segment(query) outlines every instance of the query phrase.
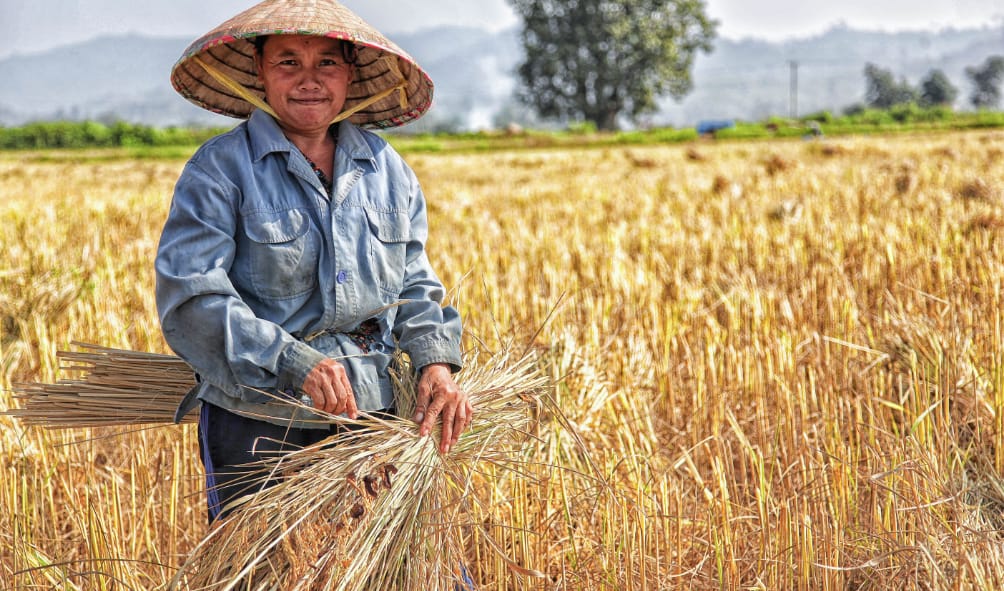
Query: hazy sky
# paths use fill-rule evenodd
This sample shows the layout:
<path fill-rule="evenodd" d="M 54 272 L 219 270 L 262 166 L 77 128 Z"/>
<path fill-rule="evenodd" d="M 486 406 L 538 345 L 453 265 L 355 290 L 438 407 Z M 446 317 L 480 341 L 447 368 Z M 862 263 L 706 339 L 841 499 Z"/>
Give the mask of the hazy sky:
<path fill-rule="evenodd" d="M 84 40 L 106 33 L 140 32 L 163 36 L 197 37 L 238 12 L 252 5 L 255 0 L 0 0 L 0 58 L 16 53 L 30 53 L 56 46 Z M 859 28 L 891 30 L 979 26 L 1004 23 L 1004 4 L 998 0 L 705 0 L 710 15 L 720 21 L 720 34 L 728 38 L 756 37 L 774 40 L 814 34 L 840 22 Z M 515 25 L 517 20 L 504 0 L 344 0 L 345 4 L 373 25 L 389 34 L 441 24 L 471 25 L 497 29 Z"/>

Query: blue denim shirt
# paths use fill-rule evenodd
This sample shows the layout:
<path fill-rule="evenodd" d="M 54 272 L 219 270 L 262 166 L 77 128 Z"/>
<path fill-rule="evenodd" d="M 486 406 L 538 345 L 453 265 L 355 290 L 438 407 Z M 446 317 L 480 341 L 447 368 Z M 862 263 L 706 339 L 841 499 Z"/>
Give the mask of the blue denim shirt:
<path fill-rule="evenodd" d="M 461 321 L 455 308 L 441 306 L 445 291 L 424 253 L 428 230 L 424 197 L 413 172 L 382 138 L 345 122 L 339 123 L 332 192 L 330 198 L 303 154 L 290 143 L 271 116 L 256 110 L 246 122 L 206 143 L 191 157 L 178 181 L 156 258 L 156 299 L 165 341 L 199 374 L 198 399 L 275 423 L 309 428 L 310 414 L 274 397 L 296 393 L 313 367 L 328 356 L 345 365 L 360 411 L 389 408 L 394 400 L 388 368 L 396 346 L 408 353 L 415 368 L 439 362 L 460 368 Z M 368 346 L 362 347 L 349 334 L 370 318 L 380 327 Z"/>

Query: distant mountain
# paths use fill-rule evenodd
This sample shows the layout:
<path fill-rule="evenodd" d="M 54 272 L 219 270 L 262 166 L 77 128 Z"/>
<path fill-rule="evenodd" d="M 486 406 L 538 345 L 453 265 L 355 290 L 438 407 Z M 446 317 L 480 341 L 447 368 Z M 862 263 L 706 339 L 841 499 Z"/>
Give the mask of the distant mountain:
<path fill-rule="evenodd" d="M 7 113 L 1 122 L 9 125 L 35 119 L 120 119 L 159 125 L 215 122 L 219 118 L 191 105 L 172 90 L 168 78 L 170 69 L 189 41 L 185 40 L 126 35 L 102 37 L 36 54 L 12 56 L 0 61 L 0 78 L 6 82 L 0 86 L 0 111 L 17 113 L 12 121 Z"/>
<path fill-rule="evenodd" d="M 666 99 L 659 113 L 647 120 L 654 125 L 690 126 L 702 119 L 727 117 L 750 120 L 789 113 L 791 62 L 797 63 L 797 111 L 802 114 L 822 110 L 837 111 L 864 98 L 864 64 L 872 62 L 915 84 L 932 68 L 942 68 L 960 91 L 959 107 L 964 107 L 970 89 L 964 74 L 965 67 L 981 64 L 990 54 L 1004 55 L 1004 26 L 992 28 L 895 33 L 866 32 L 838 26 L 820 35 L 783 42 L 719 39 L 712 54 L 698 56 L 694 71 L 694 91 L 679 103 Z M 169 85 L 169 71 L 191 39 L 123 35 L 104 37 L 35 54 L 11 56 L 0 61 L 0 125 L 15 125 L 42 118 L 121 120 L 164 126 L 194 124 L 227 125 L 235 121 L 199 109 L 178 96 Z M 429 72 L 436 84 L 434 109 L 410 129 L 484 128 L 514 120 L 530 120 L 527 109 L 513 102 L 514 72 L 522 56 L 516 28 L 496 33 L 453 25 L 393 36 Z"/>
<path fill-rule="evenodd" d="M 956 107 L 966 109 L 971 87 L 964 73 L 965 67 L 981 65 L 989 55 L 1004 55 L 1004 27 L 971 29 L 947 29 L 936 32 L 911 32 L 889 33 L 856 30 L 843 26 L 836 26 L 817 36 L 776 43 L 748 39 L 740 40 L 719 39 L 712 54 L 699 56 L 694 69 L 694 91 L 681 102 L 664 101 L 659 114 L 652 117 L 653 124 L 691 125 L 699 119 L 731 117 L 749 120 L 761 120 L 771 115 L 787 115 L 795 105 L 800 115 L 825 110 L 837 112 L 852 104 L 863 102 L 865 91 L 864 67 L 869 61 L 916 85 L 932 69 L 942 69 L 960 91 Z M 791 101 L 792 62 L 797 63 L 797 92 L 794 106 Z"/>

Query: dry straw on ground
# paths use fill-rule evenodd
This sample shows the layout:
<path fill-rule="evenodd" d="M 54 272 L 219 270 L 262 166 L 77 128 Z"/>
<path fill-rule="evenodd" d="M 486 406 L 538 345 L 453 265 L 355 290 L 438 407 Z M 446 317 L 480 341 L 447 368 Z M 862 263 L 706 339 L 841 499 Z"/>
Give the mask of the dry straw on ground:
<path fill-rule="evenodd" d="M 996 591 L 1004 587 L 1004 235 L 1004 158 L 1004 132 L 981 132 L 674 145 L 407 155 L 429 199 L 430 255 L 465 319 L 467 349 L 480 337 L 486 350 L 502 350 L 505 342 L 532 343 L 563 419 L 544 406 L 520 450 L 519 477 L 488 462 L 472 475 L 467 505 L 445 498 L 421 513 L 424 525 L 446 523 L 458 506 L 471 513 L 456 542 L 478 587 L 495 591 L 725 590 L 868 591 L 873 590 Z M 0 155 L 0 246 L 9 268 L 0 271 L 0 376 L 3 385 L 55 380 L 59 351 L 75 338 L 136 351 L 166 351 L 156 320 L 151 259 L 182 161 L 76 154 Z M 0 415 L 0 588 L 153 589 L 167 585 L 206 534 L 204 490 L 194 426 L 40 429 Z M 383 503 L 402 480 L 376 490 L 384 472 L 379 461 L 356 474 L 367 503 Z M 518 576 L 474 524 L 483 528 L 513 563 L 546 573 L 545 579 Z M 801 206 L 777 218 L 769 212 L 791 198 Z M 0 411 L 19 405 L 3 392 Z M 268 558 L 290 565 L 278 546 Z"/>

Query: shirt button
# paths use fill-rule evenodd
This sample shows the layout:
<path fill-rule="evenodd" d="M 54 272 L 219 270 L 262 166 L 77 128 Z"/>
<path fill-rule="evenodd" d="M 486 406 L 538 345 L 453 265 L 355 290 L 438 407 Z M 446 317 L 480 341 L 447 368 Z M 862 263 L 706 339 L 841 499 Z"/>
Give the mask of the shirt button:
<path fill-rule="evenodd" d="M 347 275 L 346 271 L 342 270 L 340 271 L 339 271 L 336 277 L 336 280 L 338 284 L 342 284 L 346 282 Z"/>

